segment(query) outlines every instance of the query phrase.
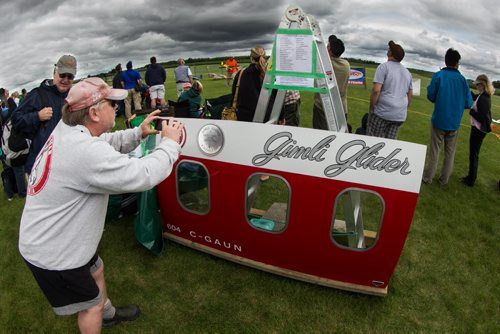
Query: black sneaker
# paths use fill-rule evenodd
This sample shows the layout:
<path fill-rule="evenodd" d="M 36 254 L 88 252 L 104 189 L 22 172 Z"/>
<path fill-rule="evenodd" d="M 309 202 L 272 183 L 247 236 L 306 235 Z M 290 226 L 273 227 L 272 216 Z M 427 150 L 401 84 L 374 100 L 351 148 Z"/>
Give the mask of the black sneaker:
<path fill-rule="evenodd" d="M 474 182 L 472 182 L 467 176 L 465 177 L 460 178 L 460 181 L 464 184 L 470 187 L 473 187 L 474 186 Z"/>
<path fill-rule="evenodd" d="M 113 326 L 117 324 L 122 321 L 132 321 L 136 319 L 140 314 L 140 310 L 137 305 L 132 304 L 122 307 L 116 307 L 116 309 L 114 317 L 110 319 L 103 319 L 103 323 L 102 326 L 104 327 L 108 327 Z"/>

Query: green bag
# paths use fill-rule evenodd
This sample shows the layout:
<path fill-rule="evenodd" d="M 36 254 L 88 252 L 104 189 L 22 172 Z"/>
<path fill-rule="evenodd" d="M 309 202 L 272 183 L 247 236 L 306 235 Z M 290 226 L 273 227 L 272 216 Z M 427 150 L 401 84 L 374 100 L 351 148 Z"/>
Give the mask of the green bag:
<path fill-rule="evenodd" d="M 146 116 L 147 115 L 141 115 L 129 119 L 129 123 L 131 128 L 134 128 L 140 126 L 144 120 Z"/>
<path fill-rule="evenodd" d="M 135 231 L 136 239 L 145 247 L 155 255 L 159 256 L 164 248 L 164 244 L 162 224 L 157 199 L 157 190 L 156 187 L 138 194 L 138 214 L 135 220 Z"/>
<path fill-rule="evenodd" d="M 157 191 L 155 186 L 154 188 L 137 194 L 138 200 L 138 214 L 136 217 L 134 225 L 136 240 L 158 257 L 160 255 L 164 247 L 163 231 L 161 218 L 159 212 L 159 208 L 157 200 Z M 151 135 L 141 143 L 141 150 L 142 156 L 145 156 L 155 149 L 156 137 Z M 130 120 L 130 126 L 135 127 L 140 126 L 146 116 L 144 115 L 140 115 Z M 154 128 L 154 123 L 150 125 Z"/>
<path fill-rule="evenodd" d="M 155 136 L 150 135 L 147 139 L 141 142 L 141 150 L 142 156 L 144 156 L 148 154 L 153 150 L 154 150 L 156 144 L 156 140 Z M 144 120 L 147 116 L 148 115 L 139 115 L 128 120 L 130 128 L 134 128 L 140 126 Z M 154 123 L 151 123 L 149 127 L 154 128 Z"/>

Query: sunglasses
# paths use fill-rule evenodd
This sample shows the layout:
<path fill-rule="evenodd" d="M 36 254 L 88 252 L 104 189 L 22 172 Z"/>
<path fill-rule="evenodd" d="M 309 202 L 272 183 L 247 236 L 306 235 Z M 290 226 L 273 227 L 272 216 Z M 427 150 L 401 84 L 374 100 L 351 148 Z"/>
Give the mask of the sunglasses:
<path fill-rule="evenodd" d="M 58 74 L 60 79 L 65 79 L 72 80 L 74 79 L 74 75 L 69 73 L 64 73 L 62 74 L 60 73 Z"/>
<path fill-rule="evenodd" d="M 119 106 L 118 105 L 118 101 L 105 99 L 98 102 L 97 106 L 98 105 L 99 105 L 104 102 L 108 102 L 112 108 L 116 111 L 117 111 Z"/>
<path fill-rule="evenodd" d="M 112 100 L 105 100 L 110 103 L 111 107 L 116 110 L 118 110 L 118 101 Z"/>

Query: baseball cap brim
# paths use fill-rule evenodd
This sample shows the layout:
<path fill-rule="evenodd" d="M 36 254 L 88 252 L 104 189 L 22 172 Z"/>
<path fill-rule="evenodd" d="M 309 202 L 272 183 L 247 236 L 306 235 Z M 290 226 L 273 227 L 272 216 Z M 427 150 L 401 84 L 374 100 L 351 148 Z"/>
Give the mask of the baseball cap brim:
<path fill-rule="evenodd" d="M 106 99 L 111 100 L 117 100 L 115 101 L 123 100 L 127 97 L 128 93 L 128 91 L 123 89 L 111 89 L 110 93 L 105 97 Z"/>
<path fill-rule="evenodd" d="M 76 76 L 76 68 L 67 67 L 61 66 L 63 67 L 57 67 L 57 72 L 60 74 L 73 74 L 71 75 Z"/>

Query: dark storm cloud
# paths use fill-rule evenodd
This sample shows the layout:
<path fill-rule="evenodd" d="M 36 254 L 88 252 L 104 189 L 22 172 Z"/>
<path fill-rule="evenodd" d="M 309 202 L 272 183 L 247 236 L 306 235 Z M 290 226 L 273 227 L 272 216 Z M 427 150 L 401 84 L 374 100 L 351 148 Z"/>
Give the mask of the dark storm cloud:
<path fill-rule="evenodd" d="M 136 67 L 149 63 L 149 56 L 154 55 L 161 61 L 175 60 L 179 57 L 191 58 L 248 54 L 250 48 L 259 44 L 270 50 L 276 29 L 288 3 L 284 1 L 258 0 L 251 1 L 235 0 L 211 0 L 205 1 L 183 0 L 107 1 L 75 0 L 61 1 L 20 0 L 0 3 L 2 39 L 0 58 L 0 86 L 11 88 L 33 86 L 52 74 L 53 65 L 62 54 L 74 54 L 78 61 L 78 77 L 110 70 L 115 64 L 133 60 Z M 344 56 L 384 62 L 388 41 L 392 39 L 403 45 L 406 51 L 404 65 L 434 71 L 443 65 L 443 55 L 447 48 L 454 47 L 462 54 L 462 71 L 469 77 L 485 72 L 494 77 L 500 77 L 498 38 L 500 34 L 499 7 L 494 0 L 482 0 L 473 2 L 462 0 L 436 2 L 429 0 L 410 2 L 399 0 L 370 2 L 358 0 L 338 0 L 334 2 L 325 0 L 305 1 L 294 1 L 319 21 L 325 38 L 334 33 L 346 42 L 346 52 Z"/>

